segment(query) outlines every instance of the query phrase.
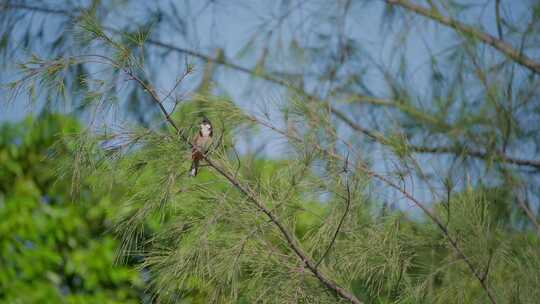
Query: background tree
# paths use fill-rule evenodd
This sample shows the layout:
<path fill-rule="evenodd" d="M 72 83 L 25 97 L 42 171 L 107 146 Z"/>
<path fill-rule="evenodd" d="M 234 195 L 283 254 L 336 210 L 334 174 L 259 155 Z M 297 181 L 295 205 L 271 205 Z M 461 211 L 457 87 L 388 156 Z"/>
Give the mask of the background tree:
<path fill-rule="evenodd" d="M 454 1 L 387 1 L 283 1 L 276 4 L 210 1 L 196 5 L 188 1 L 181 5 L 163 1 L 141 11 L 141 3 L 101 2 L 80 5 L 69 2 L 62 8 L 5 2 L 4 50 L 7 57 L 21 44 L 41 50 L 20 67 L 23 77 L 9 85 L 16 97 L 25 88 L 32 98 L 37 91 L 48 105 L 62 99 L 92 115 L 84 116 L 93 132 L 83 134 L 76 160 L 100 160 L 88 163 L 75 161 L 71 172 L 95 174 L 125 182 L 130 191 L 118 228 L 127 250 L 141 250 L 139 239 L 148 217 L 173 216 L 175 223 L 145 249 L 145 266 L 151 270 L 156 295 L 172 301 L 189 289 L 204 291 L 209 299 L 224 301 L 319 301 L 340 299 L 352 301 L 457 302 L 486 301 L 497 302 L 534 301 L 538 245 L 535 231 L 539 233 L 536 186 L 539 167 L 537 126 L 538 90 L 538 3 L 523 1 L 518 7 L 501 1 L 461 4 Z M 185 179 L 191 129 L 202 112 L 220 123 L 220 139 L 208 157 L 208 184 Z M 234 60 L 226 44 L 208 46 L 197 29 L 205 21 L 211 37 L 219 37 L 230 13 L 260 16 Z M 274 133 L 286 156 L 277 169 L 259 173 L 251 166 L 249 152 L 239 159 L 234 147 L 246 148 L 246 141 L 260 128 L 266 141 Z M 56 17 L 64 33 L 51 40 L 46 27 L 33 27 L 35 14 Z M 126 126 L 111 128 L 113 117 L 105 110 L 112 106 L 139 122 L 143 129 Z M 239 80 L 238 73 L 252 76 L 243 81 L 251 94 L 240 96 L 237 89 L 229 92 L 232 98 L 223 97 L 229 79 Z M 296 229 L 302 214 L 322 207 L 325 211 L 302 234 Z M 422 213 L 428 224 L 408 219 L 410 206 Z M 104 149 L 95 148 L 96 125 L 106 122 L 96 140 L 106 140 Z M 185 100 L 178 88 L 200 93 Z M 30 24 L 22 34 L 13 31 L 19 23 Z M 189 81 L 194 67 L 206 65 Z M 368 24 L 371 35 L 357 29 Z M 170 64 L 181 71 L 165 72 Z M 277 92 L 277 98 L 269 98 L 266 92 Z M 372 21 L 382 25 L 377 31 Z M 218 209 L 209 202 L 219 202 Z"/>
<path fill-rule="evenodd" d="M 114 194 L 109 195 L 102 191 L 91 190 L 90 181 L 80 187 L 80 195 L 74 199 L 70 194 L 70 183 L 58 181 L 55 172 L 56 164 L 65 157 L 65 152 L 55 159 L 51 158 L 51 145 L 57 141 L 60 135 L 68 135 L 79 130 L 78 124 L 72 119 L 53 115 L 45 115 L 36 120 L 28 119 L 16 124 L 5 124 L 0 127 L 0 216 L 2 220 L 0 226 L 0 264 L 2 268 L 0 276 L 0 302 L 5 303 L 138 303 L 149 297 L 144 295 L 141 275 L 133 266 L 115 266 L 115 253 L 118 249 L 118 242 L 104 232 L 111 229 L 116 200 Z M 59 144 L 56 151 L 71 150 L 70 144 Z"/>

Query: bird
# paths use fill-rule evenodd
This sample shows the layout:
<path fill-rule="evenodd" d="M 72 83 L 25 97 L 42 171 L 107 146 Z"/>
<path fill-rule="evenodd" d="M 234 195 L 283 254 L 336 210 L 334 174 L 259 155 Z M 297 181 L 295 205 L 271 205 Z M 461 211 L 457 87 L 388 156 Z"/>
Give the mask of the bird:
<path fill-rule="evenodd" d="M 212 125 L 208 119 L 204 117 L 201 122 L 199 126 L 199 132 L 195 136 L 192 143 L 192 152 L 191 156 L 192 158 L 192 162 L 191 167 L 189 172 L 189 176 L 194 177 L 198 174 L 199 163 L 204 157 L 204 153 L 206 153 L 212 141 L 213 132 Z"/>

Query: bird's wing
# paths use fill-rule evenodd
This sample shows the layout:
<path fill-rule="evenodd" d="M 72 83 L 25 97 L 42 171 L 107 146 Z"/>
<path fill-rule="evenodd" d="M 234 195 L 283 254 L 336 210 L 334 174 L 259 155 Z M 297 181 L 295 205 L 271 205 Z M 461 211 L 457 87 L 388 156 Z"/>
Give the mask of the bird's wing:
<path fill-rule="evenodd" d="M 199 147 L 199 144 L 201 140 L 201 137 L 199 132 L 198 131 L 192 141 L 192 144 L 195 146 Z"/>

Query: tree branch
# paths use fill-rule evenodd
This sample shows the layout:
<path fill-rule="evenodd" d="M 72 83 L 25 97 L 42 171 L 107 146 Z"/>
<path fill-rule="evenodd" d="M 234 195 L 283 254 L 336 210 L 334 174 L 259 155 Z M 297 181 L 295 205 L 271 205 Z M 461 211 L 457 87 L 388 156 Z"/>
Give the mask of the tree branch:
<path fill-rule="evenodd" d="M 322 262 L 325 258 L 333 246 L 335 242 L 343 224 L 345 219 L 349 212 L 351 201 L 351 193 L 350 186 L 348 181 L 348 177 L 347 175 L 346 188 L 346 194 L 347 192 L 346 201 L 346 208 L 340 220 L 333 236 L 327 248 L 319 260 L 314 267 L 318 267 Z M 347 174 L 347 172 L 344 173 Z"/>
<path fill-rule="evenodd" d="M 497 26 L 498 38 L 502 41 L 503 39 L 502 26 L 500 12 L 500 5 L 501 1 L 500 0 L 496 0 L 495 3 L 496 24 Z"/>
<path fill-rule="evenodd" d="M 540 225 L 537 219 L 537 218 L 527 205 L 524 200 L 519 197 L 519 194 L 517 194 L 516 197 L 517 200 L 519 205 L 522 209 L 531 222 L 532 222 L 536 229 L 538 236 L 540 236 Z"/>
<path fill-rule="evenodd" d="M 288 245 L 300 260 L 322 284 L 332 291 L 338 296 L 355 304 L 361 304 L 362 302 L 356 298 L 353 294 L 339 286 L 335 282 L 328 278 L 317 268 L 317 264 L 305 253 L 296 239 L 266 206 L 249 186 L 243 184 L 231 174 L 217 164 L 206 155 L 202 154 L 204 159 L 208 164 L 212 168 L 228 180 L 231 184 L 251 201 L 256 207 L 260 211 L 265 214 L 274 225 L 278 228 Z M 144 81 L 135 75 L 130 70 L 124 69 L 123 71 L 132 78 L 148 92 L 165 117 L 167 122 L 176 130 L 177 134 L 180 134 L 180 130 L 171 118 L 163 106 L 161 101 L 153 89 Z M 194 147 L 185 136 L 182 136 L 182 140 L 189 144 L 192 148 Z"/>
<path fill-rule="evenodd" d="M 158 106 L 165 117 L 166 121 L 174 128 L 177 134 L 181 135 L 183 140 L 188 142 L 191 145 L 186 137 L 181 134 L 179 128 L 172 119 L 170 115 L 166 110 L 163 105 L 159 97 L 154 89 L 140 78 L 134 74 L 131 70 L 127 69 L 123 69 L 124 74 L 125 73 L 138 83 L 152 98 L 152 99 Z"/>
<path fill-rule="evenodd" d="M 492 156 L 488 153 L 481 151 L 455 147 L 449 147 L 445 146 L 437 147 L 433 147 L 417 146 L 413 145 L 408 147 L 415 152 L 423 153 L 444 154 L 455 154 L 464 153 L 470 156 L 477 158 L 483 159 L 487 159 Z M 499 161 L 502 162 L 517 165 L 525 166 L 529 166 L 534 168 L 540 171 L 540 161 L 534 160 L 523 159 L 514 157 L 510 157 L 500 153 L 497 153 L 496 156 L 500 158 Z"/>
<path fill-rule="evenodd" d="M 405 0 L 384 0 L 387 4 L 398 6 L 451 28 L 459 32 L 470 36 L 481 41 L 497 50 L 507 57 L 530 70 L 532 72 L 540 75 L 540 63 L 537 62 L 513 47 L 509 44 L 489 34 L 474 27 L 453 19 L 450 17 L 441 15 L 436 9 L 429 9 Z"/>

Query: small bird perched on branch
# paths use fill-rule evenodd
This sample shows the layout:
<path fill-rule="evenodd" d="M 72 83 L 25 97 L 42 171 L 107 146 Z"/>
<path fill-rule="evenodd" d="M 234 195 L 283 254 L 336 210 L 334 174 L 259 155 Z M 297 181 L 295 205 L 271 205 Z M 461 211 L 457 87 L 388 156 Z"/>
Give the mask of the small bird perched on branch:
<path fill-rule="evenodd" d="M 207 118 L 203 118 L 199 126 L 199 131 L 196 135 L 192 143 L 193 144 L 192 151 L 192 162 L 190 170 L 189 175 L 193 177 L 198 173 L 199 163 L 203 158 L 209 147 L 212 141 L 213 131 L 212 126 L 210 122 Z"/>

